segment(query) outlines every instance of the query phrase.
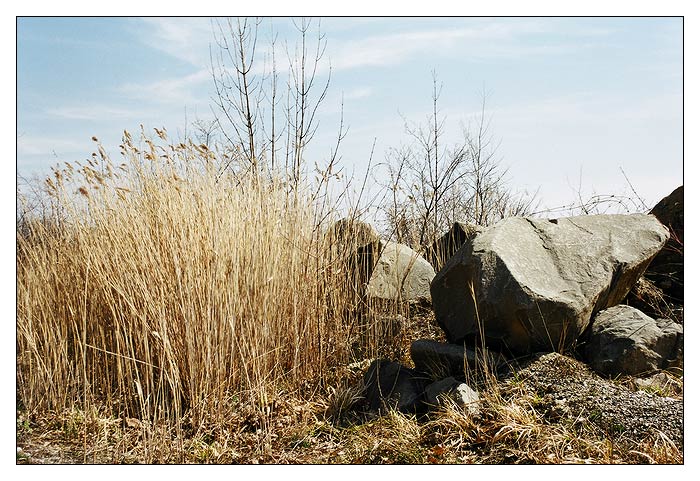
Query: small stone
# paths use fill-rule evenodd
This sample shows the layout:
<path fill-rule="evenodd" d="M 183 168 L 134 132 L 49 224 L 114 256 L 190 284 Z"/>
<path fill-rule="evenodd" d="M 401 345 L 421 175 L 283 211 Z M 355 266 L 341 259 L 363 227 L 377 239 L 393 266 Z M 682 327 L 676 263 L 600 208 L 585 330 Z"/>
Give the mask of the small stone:
<path fill-rule="evenodd" d="M 456 393 L 458 396 L 453 397 L 454 400 L 462 403 L 470 414 L 474 416 L 478 415 L 480 411 L 480 397 L 478 392 L 474 390 L 465 383 L 462 383 L 457 386 Z"/>
<path fill-rule="evenodd" d="M 458 382 L 454 377 L 449 377 L 432 383 L 425 388 L 425 397 L 427 405 L 434 406 L 439 404 L 439 398 L 443 395 L 459 405 L 464 406 L 471 415 L 477 415 L 479 412 L 479 393 L 466 384 Z"/>
<path fill-rule="evenodd" d="M 424 390 L 429 381 L 425 376 L 412 369 L 405 367 L 398 363 L 383 359 L 378 359 L 371 364 L 364 376 L 364 395 L 370 411 L 381 411 L 385 409 L 395 409 L 404 413 L 413 413 L 420 412 L 425 409 L 424 396 Z"/>
<path fill-rule="evenodd" d="M 672 376 L 664 372 L 660 372 L 646 378 L 640 378 L 634 379 L 634 385 L 639 390 L 651 391 L 657 394 L 662 395 L 670 394 L 679 395 L 682 393 L 682 385 L 680 381 Z"/>

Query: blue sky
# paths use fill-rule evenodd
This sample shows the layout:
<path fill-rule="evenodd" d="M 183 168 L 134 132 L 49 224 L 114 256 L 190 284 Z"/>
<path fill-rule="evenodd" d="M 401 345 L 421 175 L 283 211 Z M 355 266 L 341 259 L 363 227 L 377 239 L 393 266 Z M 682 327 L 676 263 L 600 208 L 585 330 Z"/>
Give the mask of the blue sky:
<path fill-rule="evenodd" d="M 430 112 L 433 69 L 443 83 L 439 112 L 446 117 L 446 142 L 457 138 L 460 122 L 470 121 L 479 111 L 482 91 L 488 92 L 486 107 L 503 166 L 509 168 L 509 185 L 515 190 L 539 190 L 543 208 L 572 203 L 580 184 L 584 197 L 594 193 L 632 195 L 620 168 L 650 207 L 683 182 L 683 20 L 679 18 L 325 18 L 320 25 L 327 38 L 326 58 L 332 66 L 331 87 L 319 115 L 320 127 L 306 157 L 322 163 L 337 133 L 341 96 L 348 133 L 341 147 L 342 163 L 347 175 L 363 170 L 376 137 L 375 162 L 383 161 L 389 148 L 407 143 L 403 117 L 419 123 Z M 209 46 L 213 39 L 209 18 L 19 18 L 17 22 L 17 171 L 24 176 L 44 173 L 56 162 L 83 160 L 94 150 L 90 138 L 95 134 L 116 157 L 122 131 L 165 126 L 172 136 L 183 135 L 187 120 L 212 117 L 210 108 L 213 86 L 209 70 Z M 291 19 L 284 17 L 263 24 L 261 42 L 266 45 L 267 29 L 273 23 L 282 40 L 292 31 Z"/>

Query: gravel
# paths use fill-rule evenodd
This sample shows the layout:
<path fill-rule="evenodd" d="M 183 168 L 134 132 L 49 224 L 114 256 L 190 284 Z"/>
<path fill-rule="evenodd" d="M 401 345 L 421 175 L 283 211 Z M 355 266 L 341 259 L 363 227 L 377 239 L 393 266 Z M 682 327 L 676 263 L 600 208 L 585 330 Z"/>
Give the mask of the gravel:
<path fill-rule="evenodd" d="M 600 377 L 584 364 L 572 358 L 555 353 L 537 354 L 533 359 L 523 364 L 507 378 L 511 381 L 522 382 L 537 393 L 541 400 L 536 406 L 546 417 L 559 421 L 568 419 L 574 421 L 583 417 L 605 431 L 609 436 L 617 441 L 634 445 L 660 432 L 671 440 L 682 453 L 683 447 L 683 398 L 668 397 L 640 390 L 634 390 L 622 383 Z"/>

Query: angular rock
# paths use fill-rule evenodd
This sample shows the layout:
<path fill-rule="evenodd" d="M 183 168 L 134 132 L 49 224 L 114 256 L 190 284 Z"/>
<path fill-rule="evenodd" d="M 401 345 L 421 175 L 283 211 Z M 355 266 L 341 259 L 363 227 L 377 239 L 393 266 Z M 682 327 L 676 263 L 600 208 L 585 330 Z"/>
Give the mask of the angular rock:
<path fill-rule="evenodd" d="M 412 302 L 430 302 L 430 284 L 435 275 L 434 269 L 428 262 L 410 247 L 401 244 L 381 241 L 380 246 L 380 253 L 376 252 L 377 244 L 370 244 L 360 251 L 362 257 L 376 259 L 367 287 L 367 295 L 371 298 L 389 301 Z"/>
<path fill-rule="evenodd" d="M 670 230 L 670 237 L 663 248 L 650 264 L 645 275 L 650 280 L 675 302 L 684 303 L 684 264 L 683 260 L 684 232 L 684 189 L 681 185 L 656 205 L 651 212 L 656 218 Z"/>
<path fill-rule="evenodd" d="M 455 343 L 472 337 L 485 338 L 487 345 L 497 345 L 515 354 L 539 351 L 555 351 L 570 345 L 589 325 L 592 315 L 601 310 L 620 303 L 668 238 L 668 231 L 654 216 L 639 214 L 627 215 L 591 215 L 548 220 L 531 218 L 507 218 L 485 229 L 463 245 L 436 276 L 431 285 L 432 302 L 438 324 L 442 327 L 449 342 Z"/>
<path fill-rule="evenodd" d="M 483 366 L 485 360 L 493 372 L 498 362 L 492 354 L 487 354 L 485 359 L 473 350 L 459 344 L 443 343 L 428 339 L 421 339 L 413 342 L 410 348 L 410 354 L 416 370 L 429 375 L 434 378 L 452 376 L 464 378 L 466 370 L 470 369 L 475 370 Z"/>
<path fill-rule="evenodd" d="M 665 319 L 654 320 L 635 308 L 623 305 L 619 305 L 599 312 L 595 317 L 584 350 L 587 361 L 592 368 L 601 374 L 612 376 L 623 375 L 635 375 L 679 365 L 682 361 L 683 343 L 683 327 L 675 322 Z"/>
<path fill-rule="evenodd" d="M 404 413 L 416 413 L 426 411 L 424 389 L 431 381 L 423 375 L 398 363 L 383 359 L 379 359 L 372 362 L 364 376 L 364 395 L 369 411 L 381 411 L 387 409 L 395 409 Z"/>
<path fill-rule="evenodd" d="M 426 248 L 424 256 L 434 268 L 437 273 L 444 265 L 467 240 L 471 240 L 474 236 L 484 228 L 468 223 L 455 222 L 449 231 Z"/>
<path fill-rule="evenodd" d="M 438 405 L 439 401 L 439 396 L 445 396 L 459 405 L 465 407 L 470 414 L 477 415 L 480 409 L 479 402 L 480 398 L 478 393 L 465 383 L 461 383 L 453 377 L 449 377 L 429 384 L 425 389 L 425 401 L 430 407 Z"/>

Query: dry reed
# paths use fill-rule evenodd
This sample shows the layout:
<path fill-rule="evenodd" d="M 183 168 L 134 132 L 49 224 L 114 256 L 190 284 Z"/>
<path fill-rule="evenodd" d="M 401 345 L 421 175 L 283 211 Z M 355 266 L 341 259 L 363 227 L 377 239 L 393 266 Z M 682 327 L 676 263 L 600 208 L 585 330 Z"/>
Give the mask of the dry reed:
<path fill-rule="evenodd" d="M 163 131 L 158 132 L 163 142 L 142 137 L 136 144 L 126 131 L 121 148 L 125 162 L 116 167 L 98 143 L 98 152 L 86 163 L 68 164 L 45 183 L 52 205 L 50 216 L 25 219 L 17 230 L 17 319 L 18 399 L 28 412 L 78 407 L 87 411 L 92 403 L 109 406 L 116 417 L 173 422 L 177 429 L 193 429 L 222 420 L 242 399 L 265 412 L 277 393 L 319 387 L 329 366 L 348 362 L 350 329 L 343 316 L 352 300 L 339 256 L 328 256 L 330 241 L 318 219 L 332 219 L 301 186 L 294 189 L 274 174 L 264 177 L 219 171 L 217 154 L 194 144 L 169 145 Z"/>

